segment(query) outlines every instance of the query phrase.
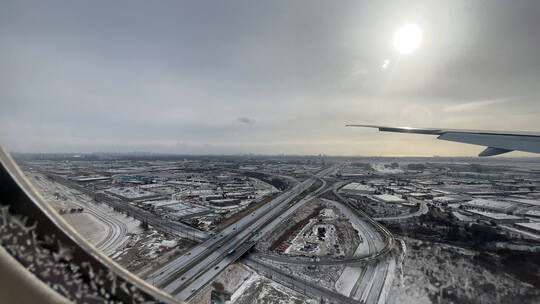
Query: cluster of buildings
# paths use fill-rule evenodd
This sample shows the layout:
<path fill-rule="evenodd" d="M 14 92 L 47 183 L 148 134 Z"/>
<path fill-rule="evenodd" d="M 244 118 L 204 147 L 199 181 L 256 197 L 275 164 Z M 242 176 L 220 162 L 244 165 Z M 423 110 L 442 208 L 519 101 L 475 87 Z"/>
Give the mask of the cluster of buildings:
<path fill-rule="evenodd" d="M 371 212 L 382 218 L 386 216 L 390 218 L 412 220 L 407 215 L 418 211 L 421 204 L 452 214 L 457 222 L 471 222 L 482 223 L 495 229 L 499 232 L 518 238 L 540 239 L 540 175 L 537 169 L 490 166 L 436 163 L 421 165 L 402 165 L 403 174 L 382 174 L 373 169 L 356 169 L 356 166 L 347 166 L 341 176 L 346 176 L 350 182 L 340 189 L 340 193 L 348 197 L 353 201 L 363 201 L 364 207 L 371 208 Z M 355 175 L 354 170 L 360 171 Z"/>
<path fill-rule="evenodd" d="M 24 165 L 30 169 L 34 168 L 48 175 L 60 177 L 92 191 L 145 210 L 165 219 L 179 221 L 204 230 L 212 229 L 216 224 L 257 202 L 279 191 L 271 182 L 277 176 L 282 176 L 280 187 L 285 183 L 286 178 L 306 178 L 322 169 L 324 164 L 317 158 L 305 160 L 284 161 L 279 156 L 274 159 L 263 159 L 244 157 L 191 157 L 186 159 L 158 160 L 101 159 L 88 161 L 83 159 L 65 160 L 51 160 L 27 161 Z M 270 178 L 254 178 L 258 176 L 272 176 Z M 254 172 L 258 175 L 250 174 Z"/>
<path fill-rule="evenodd" d="M 275 187 L 260 180 L 243 175 L 241 170 L 237 170 L 238 165 L 234 161 L 229 162 L 221 160 L 211 161 L 186 160 L 176 161 L 72 161 L 66 162 L 47 161 L 31 162 L 26 166 L 35 165 L 39 171 L 66 179 L 92 191 L 107 196 L 148 211 L 159 217 L 183 222 L 203 230 L 211 229 L 214 224 L 233 214 L 246 208 L 251 204 L 278 191 Z"/>

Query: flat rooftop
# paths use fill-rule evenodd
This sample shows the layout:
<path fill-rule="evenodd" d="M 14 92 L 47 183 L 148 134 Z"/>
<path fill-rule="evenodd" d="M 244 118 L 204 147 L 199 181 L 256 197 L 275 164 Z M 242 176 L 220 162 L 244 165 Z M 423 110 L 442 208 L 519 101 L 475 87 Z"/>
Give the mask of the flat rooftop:
<path fill-rule="evenodd" d="M 513 204 L 509 202 L 493 200 L 489 199 L 475 199 L 473 200 L 465 203 L 464 205 L 466 206 L 482 208 L 491 209 L 498 209 L 503 210 L 508 209 L 514 206 Z"/>
<path fill-rule="evenodd" d="M 495 220 L 523 220 L 523 218 L 518 216 L 501 213 L 488 212 L 475 210 L 467 210 L 471 213 L 479 215 Z"/>
<path fill-rule="evenodd" d="M 110 178 L 111 177 L 101 176 L 95 176 L 91 177 L 86 177 L 74 178 L 75 181 L 83 182 L 92 181 L 109 180 Z"/>
<path fill-rule="evenodd" d="M 540 206 L 540 199 L 536 199 L 520 198 L 509 198 L 510 201 L 519 203 L 531 205 L 536 206 Z"/>
<path fill-rule="evenodd" d="M 529 223 L 516 223 L 516 226 L 518 226 L 534 230 L 535 232 L 540 233 L 540 222 L 533 222 Z"/>
<path fill-rule="evenodd" d="M 349 191 L 375 191 L 375 189 L 370 186 L 361 184 L 359 183 L 350 183 L 342 188 L 342 190 Z"/>
<path fill-rule="evenodd" d="M 406 202 L 406 200 L 397 196 L 388 194 L 382 194 L 378 195 L 372 195 L 373 198 L 379 201 L 387 203 L 402 203 Z"/>

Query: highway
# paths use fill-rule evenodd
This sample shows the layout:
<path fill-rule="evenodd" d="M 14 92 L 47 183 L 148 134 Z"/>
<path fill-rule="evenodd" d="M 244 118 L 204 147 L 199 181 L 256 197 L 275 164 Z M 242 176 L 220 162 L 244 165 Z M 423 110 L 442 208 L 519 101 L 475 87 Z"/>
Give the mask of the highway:
<path fill-rule="evenodd" d="M 187 300 L 198 290 L 207 284 L 230 264 L 234 262 L 255 244 L 257 240 L 272 232 L 282 221 L 311 200 L 328 191 L 332 191 L 347 204 L 348 202 L 337 194 L 337 185 L 327 188 L 326 181 L 321 178 L 336 168 L 332 167 L 324 170 L 290 189 L 218 233 L 214 234 L 184 254 L 156 270 L 147 277 L 146 281 L 158 287 L 180 300 Z M 325 259 L 315 261 L 311 259 L 298 259 L 298 264 L 344 264 L 355 265 L 362 264 L 362 269 L 350 294 L 342 295 L 334 291 L 323 289 L 315 285 L 310 287 L 310 283 L 297 281 L 286 274 L 279 274 L 279 269 L 271 270 L 291 283 L 303 285 L 309 294 L 315 295 L 319 293 L 323 297 L 344 303 L 351 303 L 350 300 L 361 300 L 367 303 L 374 303 L 379 299 L 380 293 L 385 283 L 389 259 L 380 257 L 390 250 L 394 240 L 383 232 L 387 230 L 379 224 L 368 223 L 347 206 L 327 199 L 327 203 L 333 203 L 352 219 L 357 227 L 361 227 L 369 247 L 369 252 L 349 260 Z M 183 237 L 188 233 L 183 225 L 178 226 L 160 219 L 145 211 L 122 203 L 123 207 L 128 206 L 127 212 L 145 220 L 151 225 L 160 226 L 168 232 Z M 109 204 L 115 207 L 120 204 L 119 199 L 107 196 L 102 193 L 92 193 L 94 197 L 102 201 L 107 198 Z M 305 193 L 319 179 L 323 184 L 316 190 L 310 193 Z M 195 239 L 202 240 L 206 235 L 194 230 L 191 236 Z M 78 190 L 87 190 L 80 186 L 64 179 L 69 186 Z M 255 254 L 249 259 L 260 264 L 261 255 Z M 303 198 L 291 205 L 292 201 L 300 194 L 304 194 Z M 291 259 L 286 259 L 280 262 L 291 263 Z M 310 289 L 319 290 L 311 293 Z M 256 231 L 258 235 L 252 234 Z"/>
<path fill-rule="evenodd" d="M 316 266 L 321 265 L 363 265 L 369 262 L 380 259 L 381 256 L 389 252 L 386 248 L 386 244 L 379 233 L 372 227 L 369 227 L 368 223 L 346 206 L 333 200 L 321 199 L 329 204 L 333 205 L 349 218 L 350 221 L 355 224 L 355 226 L 362 230 L 363 239 L 368 244 L 369 250 L 368 252 L 356 252 L 352 258 L 340 259 L 328 257 L 321 257 L 315 260 L 316 259 L 305 257 L 291 257 L 283 255 L 279 255 L 262 253 L 252 253 L 251 255 L 256 258 L 269 260 L 280 263 L 304 265 L 312 265 Z M 379 252 L 383 252 L 383 254 L 378 254 Z"/>
<path fill-rule="evenodd" d="M 296 290 L 304 288 L 312 296 L 322 297 L 338 303 L 356 303 L 360 300 L 364 303 L 378 303 L 387 279 L 387 274 L 389 266 L 392 261 L 392 257 L 387 255 L 387 244 L 393 244 L 393 241 L 387 242 L 379 230 L 345 205 L 332 200 L 322 199 L 328 203 L 332 204 L 341 210 L 360 231 L 362 238 L 367 245 L 366 252 L 356 252 L 357 256 L 347 259 L 320 258 L 316 260 L 309 258 L 300 258 L 257 253 L 251 254 L 246 260 L 248 265 L 255 267 L 265 275 L 287 286 Z M 289 264 L 316 265 L 335 265 L 344 264 L 349 265 L 345 271 L 352 274 L 355 281 L 351 288 L 341 293 L 321 287 L 314 291 L 311 287 L 310 283 L 284 272 L 274 265 L 268 264 L 273 262 Z M 346 280 L 352 279 L 347 276 Z"/>
<path fill-rule="evenodd" d="M 304 198 L 294 204 L 294 205 L 278 216 L 281 206 L 276 210 L 278 211 L 276 215 L 269 216 L 269 218 L 275 217 L 270 223 L 266 224 L 266 218 L 259 221 L 263 223 L 264 228 L 255 230 L 259 232 L 259 236 L 250 238 L 252 240 L 248 240 L 251 233 L 247 233 L 244 239 L 238 243 L 242 243 L 235 254 L 231 256 L 227 254 L 232 246 L 225 250 L 221 249 L 217 251 L 221 252 L 220 258 L 222 259 L 220 262 L 212 264 L 200 277 L 192 281 L 189 285 L 172 292 L 172 294 L 176 294 L 176 297 L 180 299 L 188 299 L 193 294 L 194 290 L 198 290 L 209 282 L 224 269 L 239 258 L 259 240 L 276 228 L 285 218 L 296 210 L 301 206 L 310 201 L 317 196 L 326 185 L 325 181 L 321 179 L 323 183 L 317 190 L 311 193 Z M 247 232 L 253 231 L 252 229 L 248 229 Z M 175 293 L 179 291 L 178 295 Z M 169 291 L 167 288 L 165 291 Z"/>
<path fill-rule="evenodd" d="M 168 292 L 180 300 L 185 300 L 206 284 L 223 269 L 239 257 L 241 251 L 246 251 L 261 237 L 280 223 L 284 215 L 280 215 L 285 207 L 294 199 L 312 186 L 314 182 L 335 169 L 331 167 L 321 171 L 314 176 L 295 186 L 264 205 L 258 209 L 219 232 L 181 256 L 158 269 L 148 276 L 145 280 Z M 312 199 L 313 195 L 308 195 L 295 204 L 303 204 Z M 323 180 L 323 184 L 315 193 L 323 189 L 326 184 Z M 236 253 L 229 255 L 228 253 L 237 248 Z M 251 232 L 260 232 L 257 236 Z"/>
<path fill-rule="evenodd" d="M 368 244 L 368 255 L 378 259 L 372 259 L 372 262 L 367 264 L 364 268 L 355 267 L 359 275 L 356 282 L 353 287 L 348 296 L 357 300 L 363 303 L 377 303 L 384 302 L 386 295 L 382 294 L 383 289 L 387 280 L 394 279 L 387 276 L 389 267 L 392 262 L 393 257 L 385 255 L 393 248 L 394 242 L 393 235 L 383 226 L 369 217 L 368 215 L 361 211 L 353 209 L 357 214 L 362 216 L 364 219 L 357 223 Z M 349 206 L 348 200 L 337 193 L 338 188 L 334 188 L 334 194 Z M 377 248 L 379 243 L 385 243 L 384 248 Z M 371 225 L 366 224 L 367 221 Z"/>

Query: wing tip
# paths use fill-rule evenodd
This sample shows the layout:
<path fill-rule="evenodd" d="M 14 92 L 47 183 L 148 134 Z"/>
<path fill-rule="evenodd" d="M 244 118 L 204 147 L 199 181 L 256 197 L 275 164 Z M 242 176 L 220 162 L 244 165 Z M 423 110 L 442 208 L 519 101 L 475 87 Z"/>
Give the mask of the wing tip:
<path fill-rule="evenodd" d="M 506 153 L 513 151 L 514 150 L 500 148 L 492 147 L 488 147 L 480 153 L 479 154 L 478 156 L 481 157 L 485 157 L 498 155 Z"/>

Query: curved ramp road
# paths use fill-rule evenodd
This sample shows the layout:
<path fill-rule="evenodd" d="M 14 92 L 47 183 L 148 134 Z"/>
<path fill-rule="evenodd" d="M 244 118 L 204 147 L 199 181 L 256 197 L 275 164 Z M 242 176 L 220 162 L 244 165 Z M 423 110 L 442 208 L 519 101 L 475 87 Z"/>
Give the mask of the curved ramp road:
<path fill-rule="evenodd" d="M 367 251 L 354 258 L 345 260 L 331 259 L 323 259 L 315 260 L 307 258 L 303 259 L 258 253 L 250 255 L 247 259 L 249 266 L 252 261 L 252 266 L 257 267 L 265 275 L 274 279 L 283 279 L 278 281 L 296 290 L 305 286 L 311 295 L 326 298 L 333 302 L 342 303 L 384 303 L 387 295 L 383 292 L 385 286 L 392 282 L 393 276 L 387 276 L 388 270 L 393 263 L 393 259 L 387 255 L 393 247 L 394 242 L 391 233 L 389 236 L 384 233 L 375 225 L 368 223 L 364 217 L 354 212 L 348 206 L 331 200 L 323 199 L 324 201 L 337 207 L 350 219 L 355 229 L 360 229 L 359 233 L 365 243 L 358 246 L 365 246 Z M 275 265 L 271 265 L 272 262 L 287 264 L 316 265 L 334 265 L 347 264 L 341 276 L 336 283 L 336 291 L 320 287 L 315 291 L 309 286 L 313 284 L 286 273 Z M 351 266 L 359 263 L 359 266 Z"/>
<path fill-rule="evenodd" d="M 212 236 L 186 253 L 155 271 L 146 278 L 147 281 L 169 292 L 178 299 L 185 300 L 191 296 L 194 292 L 205 285 L 225 267 L 236 260 L 244 252 L 254 245 L 257 240 L 263 236 L 265 232 L 272 230 L 267 227 L 281 222 L 283 209 L 294 199 L 312 186 L 315 182 L 334 168 L 328 168 L 290 189 L 246 216 Z M 294 205 L 303 204 L 315 197 L 309 194 Z M 323 180 L 323 185 L 315 191 L 320 191 L 325 185 Z M 259 232 L 258 236 L 251 233 L 255 231 Z M 231 256 L 230 251 L 236 250 Z"/>

